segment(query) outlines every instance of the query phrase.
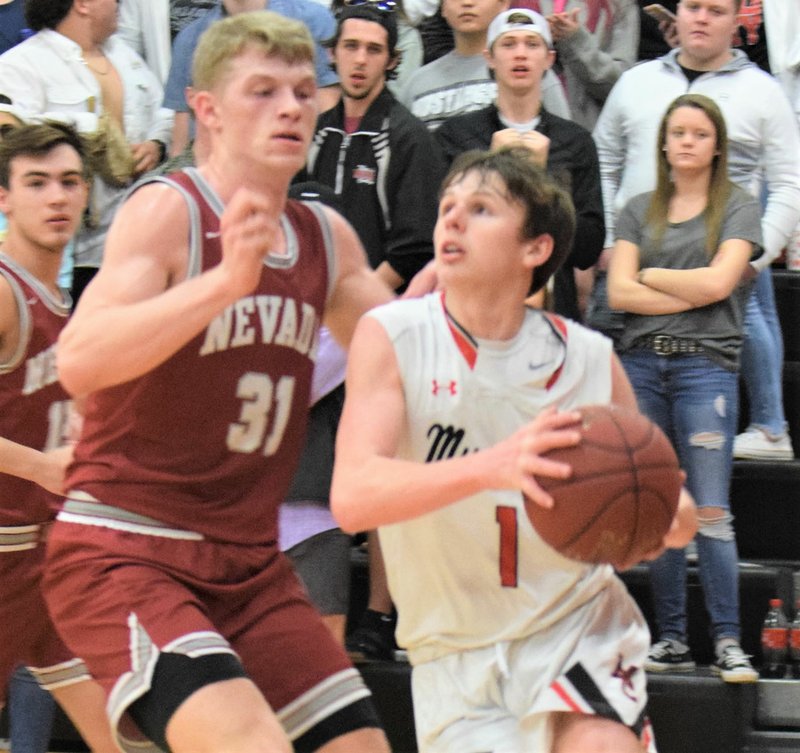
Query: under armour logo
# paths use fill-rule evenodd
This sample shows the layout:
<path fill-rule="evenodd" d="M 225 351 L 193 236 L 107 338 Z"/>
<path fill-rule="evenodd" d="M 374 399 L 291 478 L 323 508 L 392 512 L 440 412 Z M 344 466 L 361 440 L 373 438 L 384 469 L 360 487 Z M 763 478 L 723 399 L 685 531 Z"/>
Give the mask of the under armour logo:
<path fill-rule="evenodd" d="M 446 384 L 441 384 L 438 380 L 434 379 L 432 381 L 432 395 L 437 396 L 440 390 L 445 389 L 449 390 L 449 394 L 455 396 L 457 393 L 457 383 L 455 380 L 451 380 Z"/>
<path fill-rule="evenodd" d="M 634 687 L 632 679 L 638 670 L 638 667 L 632 666 L 626 669 L 622 665 L 622 656 L 620 656 L 618 662 L 617 667 L 612 675 L 612 677 L 620 679 L 622 682 L 622 688 L 623 692 L 630 700 L 635 701 Z"/>

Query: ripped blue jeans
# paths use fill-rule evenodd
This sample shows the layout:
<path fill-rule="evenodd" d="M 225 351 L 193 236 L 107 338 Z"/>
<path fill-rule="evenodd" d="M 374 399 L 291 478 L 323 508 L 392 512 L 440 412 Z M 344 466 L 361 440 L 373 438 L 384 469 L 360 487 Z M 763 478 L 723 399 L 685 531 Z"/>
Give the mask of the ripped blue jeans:
<path fill-rule="evenodd" d="M 721 508 L 724 514 L 712 523 L 702 524 L 696 538 L 699 571 L 706 607 L 710 617 L 712 639 L 740 638 L 738 566 L 738 553 L 730 515 L 729 490 L 732 467 L 732 444 L 737 429 L 739 397 L 737 373 L 723 368 L 702 354 L 662 356 L 648 350 L 633 350 L 622 355 L 622 362 L 636 394 L 640 410 L 659 426 L 672 441 L 687 477 L 687 486 L 699 508 L 710 507 Z M 684 550 L 669 550 L 649 566 L 659 639 L 672 638 L 687 642 L 686 587 L 687 568 Z"/>

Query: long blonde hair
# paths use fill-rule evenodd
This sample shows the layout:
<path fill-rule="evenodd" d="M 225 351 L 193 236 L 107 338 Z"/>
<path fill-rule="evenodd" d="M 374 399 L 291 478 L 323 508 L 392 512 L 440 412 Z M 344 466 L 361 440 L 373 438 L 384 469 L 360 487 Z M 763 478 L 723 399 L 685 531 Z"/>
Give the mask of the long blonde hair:
<path fill-rule="evenodd" d="M 698 94 L 686 94 L 678 97 L 670 104 L 660 123 L 657 142 L 657 184 L 651 198 L 646 217 L 648 223 L 654 232 L 654 240 L 659 244 L 667 226 L 670 201 L 674 194 L 675 188 L 671 176 L 671 169 L 665 149 L 668 125 L 671 116 L 679 107 L 690 107 L 703 111 L 715 128 L 715 155 L 712 160 L 707 202 L 704 212 L 706 223 L 706 250 L 709 257 L 713 257 L 717 250 L 727 203 L 734 186 L 728 176 L 728 138 L 725 120 L 717 104 L 708 97 Z"/>

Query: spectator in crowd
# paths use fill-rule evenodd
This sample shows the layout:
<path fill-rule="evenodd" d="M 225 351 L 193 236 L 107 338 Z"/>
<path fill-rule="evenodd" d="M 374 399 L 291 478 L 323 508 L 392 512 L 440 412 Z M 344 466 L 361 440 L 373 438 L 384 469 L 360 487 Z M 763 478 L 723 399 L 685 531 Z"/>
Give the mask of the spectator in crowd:
<path fill-rule="evenodd" d="M 490 104 L 496 96 L 496 86 L 490 75 L 484 54 L 489 24 L 498 13 L 508 8 L 508 0 L 442 0 L 442 14 L 453 31 L 455 46 L 453 50 L 422 67 L 413 74 L 399 99 L 431 130 L 435 130 L 446 118 L 479 109 Z M 556 76 L 549 70 L 542 83 L 542 101 L 547 110 L 562 117 L 570 115 L 563 88 Z"/>
<path fill-rule="evenodd" d="M 333 189 L 344 214 L 356 230 L 366 250 L 370 265 L 388 286 L 399 291 L 432 257 L 431 235 L 435 221 L 438 188 L 445 170 L 438 148 L 424 124 L 397 101 L 386 85 L 398 61 L 396 15 L 390 6 L 382 10 L 380 4 L 346 5 L 339 17 L 335 36 L 330 41 L 333 62 L 340 80 L 342 99 L 337 105 L 320 116 L 302 179 L 316 181 Z M 356 658 L 390 658 L 394 649 L 392 607 L 385 581 L 377 536 L 369 535 L 370 593 L 368 607 L 361 624 L 348 641 L 348 648 Z"/>
<path fill-rule="evenodd" d="M 329 66 L 329 59 L 321 43 L 333 35 L 335 28 L 335 22 L 331 11 L 312 0 L 219 0 L 216 6 L 184 28 L 176 38 L 173 45 L 171 67 L 165 90 L 164 106 L 175 111 L 171 155 L 175 156 L 183 150 L 194 136 L 190 110 L 186 97 L 187 88 L 192 87 L 191 70 L 193 56 L 200 36 L 215 21 L 241 13 L 267 9 L 302 22 L 308 27 L 315 42 L 315 67 L 317 76 L 319 104 L 321 110 L 331 107 L 339 98 L 338 79 Z"/>
<path fill-rule="evenodd" d="M 7 126 L 0 147 L 0 209 L 8 224 L 0 255 L 0 502 L 0 569 L 2 573 L 0 611 L 4 639 L 0 644 L 0 708 L 5 700 L 6 683 L 20 661 L 32 667 L 39 682 L 60 702 L 93 752 L 113 753 L 115 749 L 104 713 L 101 688 L 89 680 L 85 665 L 61 642 L 49 618 L 40 589 L 44 556 L 44 529 L 50 524 L 61 499 L 65 469 L 72 455 L 69 439 L 72 406 L 55 373 L 54 356 L 57 337 L 69 316 L 69 295 L 56 284 L 63 250 L 78 227 L 88 194 L 83 145 L 73 128 L 60 124 Z M 49 740 L 48 714 L 52 716 L 52 704 L 41 705 L 40 691 L 30 692 L 29 676 L 17 676 L 12 689 L 11 730 L 15 752 Z"/>
<path fill-rule="evenodd" d="M 555 70 L 564 82 L 572 119 L 589 130 L 593 128 L 606 97 L 619 76 L 636 61 L 640 25 L 639 14 L 634 0 L 512 0 L 511 7 L 525 7 L 540 13 L 547 18 L 557 55 Z"/>
<path fill-rule="evenodd" d="M 705 95 L 686 94 L 673 101 L 661 121 L 657 137 L 657 178 L 655 190 L 630 199 L 616 223 L 616 242 L 609 272 L 609 301 L 616 308 L 627 312 L 619 350 L 641 410 L 660 426 L 672 442 L 698 508 L 699 529 L 696 538 L 699 569 L 716 655 L 712 669 L 727 682 L 754 682 L 759 678 L 740 646 L 738 554 L 729 501 L 733 443 L 738 423 L 738 372 L 744 311 L 753 280 L 741 281 L 749 263 L 761 253 L 760 203 L 728 179 L 728 146 L 725 122 L 718 106 Z M 686 670 L 695 668 L 687 642 L 686 553 L 682 550 L 669 550 L 650 565 L 658 636 L 644 667 L 650 671 Z"/>
<path fill-rule="evenodd" d="M 750 192 L 759 193 L 763 171 L 767 193 L 762 222 L 764 254 L 750 265 L 745 274 L 757 277 L 745 314 L 745 337 L 742 355 L 742 374 L 750 396 L 750 430 L 736 439 L 734 454 L 783 460 L 793 458 L 782 402 L 782 360 L 781 335 L 775 310 L 769 264 L 780 254 L 800 217 L 800 137 L 794 113 L 778 82 L 749 61 L 744 53 L 729 46 L 737 24 L 738 0 L 685 0 L 678 5 L 677 33 L 682 45 L 661 58 L 636 66 L 622 75 L 609 97 L 594 131 L 600 162 L 606 218 L 606 247 L 613 246 L 616 214 L 632 196 L 653 189 L 656 180 L 655 145 L 657 126 L 669 102 L 686 91 L 708 95 L 720 105 L 727 124 L 730 154 L 728 163 L 732 180 Z M 609 322 L 602 275 L 597 277 L 588 321 L 618 337 L 622 326 L 618 317 Z"/>
<path fill-rule="evenodd" d="M 10 97 L 25 119 L 50 118 L 72 123 L 84 134 L 91 135 L 94 146 L 89 156 L 94 177 L 87 219 L 76 238 L 73 296 L 76 301 L 102 260 L 106 232 L 121 197 L 132 180 L 156 166 L 165 153 L 171 128 L 171 113 L 161 108 L 163 93 L 158 80 L 141 58 L 114 34 L 117 27 L 117 2 L 109 0 L 86 3 L 75 0 L 27 0 L 26 11 L 28 24 L 36 33 L 0 57 L 0 90 Z"/>
<path fill-rule="evenodd" d="M 590 133 L 580 125 L 551 114 L 542 105 L 540 88 L 544 72 L 550 68 L 555 57 L 550 29 L 545 18 L 533 10 L 511 9 L 496 16 L 488 30 L 486 58 L 497 84 L 496 102 L 477 111 L 447 119 L 435 133 L 449 163 L 461 152 L 471 149 L 488 149 L 513 144 L 526 148 L 534 162 L 548 171 L 571 195 L 576 212 L 576 229 L 571 252 L 554 276 L 554 311 L 580 321 L 573 269 L 589 269 L 596 261 L 603 248 L 605 231 L 599 169 L 596 149 Z"/>
<path fill-rule="evenodd" d="M 401 0 L 363 0 L 353 3 L 347 3 L 342 0 L 335 0 L 332 7 L 334 14 L 338 17 L 344 7 L 350 4 L 354 5 L 366 3 L 376 7 L 395 12 L 397 25 L 398 39 L 396 47 L 398 54 L 398 60 L 393 70 L 395 75 L 387 81 L 387 85 L 394 95 L 399 97 L 409 77 L 423 64 L 423 45 L 420 33 L 415 27 L 410 24 L 405 12 L 405 3 Z"/>
<path fill-rule="evenodd" d="M 330 42 L 332 60 L 342 87 L 342 98 L 336 106 L 320 115 L 305 168 L 298 176 L 300 180 L 312 180 L 333 188 L 345 216 L 357 231 L 373 268 L 392 289 L 401 289 L 432 257 L 431 233 L 435 220 L 437 191 L 445 170 L 437 145 L 423 124 L 398 102 L 386 86 L 398 61 L 396 16 L 394 12 L 365 4 L 344 7 Z"/>
<path fill-rule="evenodd" d="M 120 4 L 118 30 L 120 37 L 145 60 L 158 79 L 162 86 L 165 85 L 169 71 L 171 56 L 171 41 L 169 29 L 169 9 L 168 0 L 121 0 Z"/>
<path fill-rule="evenodd" d="M 655 750 L 646 717 L 645 659 L 649 635 L 646 623 L 610 565 L 588 565 L 560 556 L 541 541 L 527 521 L 522 491 L 535 504 L 553 504 L 535 477 L 566 477 L 570 467 L 542 458 L 550 449 L 578 444 L 579 405 L 610 402 L 636 409 L 635 397 L 608 340 L 595 332 L 524 305 L 569 252 L 574 221 L 570 197 L 531 162 L 523 149 L 463 154 L 445 179 L 435 233 L 436 269 L 445 292 L 379 307 L 361 319 L 349 354 L 345 405 L 338 433 L 332 499 L 334 513 L 346 531 L 378 526 L 398 615 L 398 643 L 407 648 L 412 667 L 412 696 L 420 751 L 564 751 L 632 753 Z M 664 544 L 683 546 L 695 532 L 693 504 L 684 493 L 680 517 Z M 457 440 L 441 442 L 444 430 Z M 442 382 L 454 389 L 431 389 Z"/>

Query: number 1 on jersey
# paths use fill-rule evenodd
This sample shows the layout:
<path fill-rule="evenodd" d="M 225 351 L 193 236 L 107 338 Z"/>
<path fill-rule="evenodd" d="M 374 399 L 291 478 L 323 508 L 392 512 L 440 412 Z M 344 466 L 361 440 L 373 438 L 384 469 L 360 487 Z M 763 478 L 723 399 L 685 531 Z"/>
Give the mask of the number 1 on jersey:
<path fill-rule="evenodd" d="M 499 505 L 496 509 L 496 520 L 499 526 L 499 565 L 501 586 L 515 588 L 518 584 L 518 531 L 517 508 Z"/>

